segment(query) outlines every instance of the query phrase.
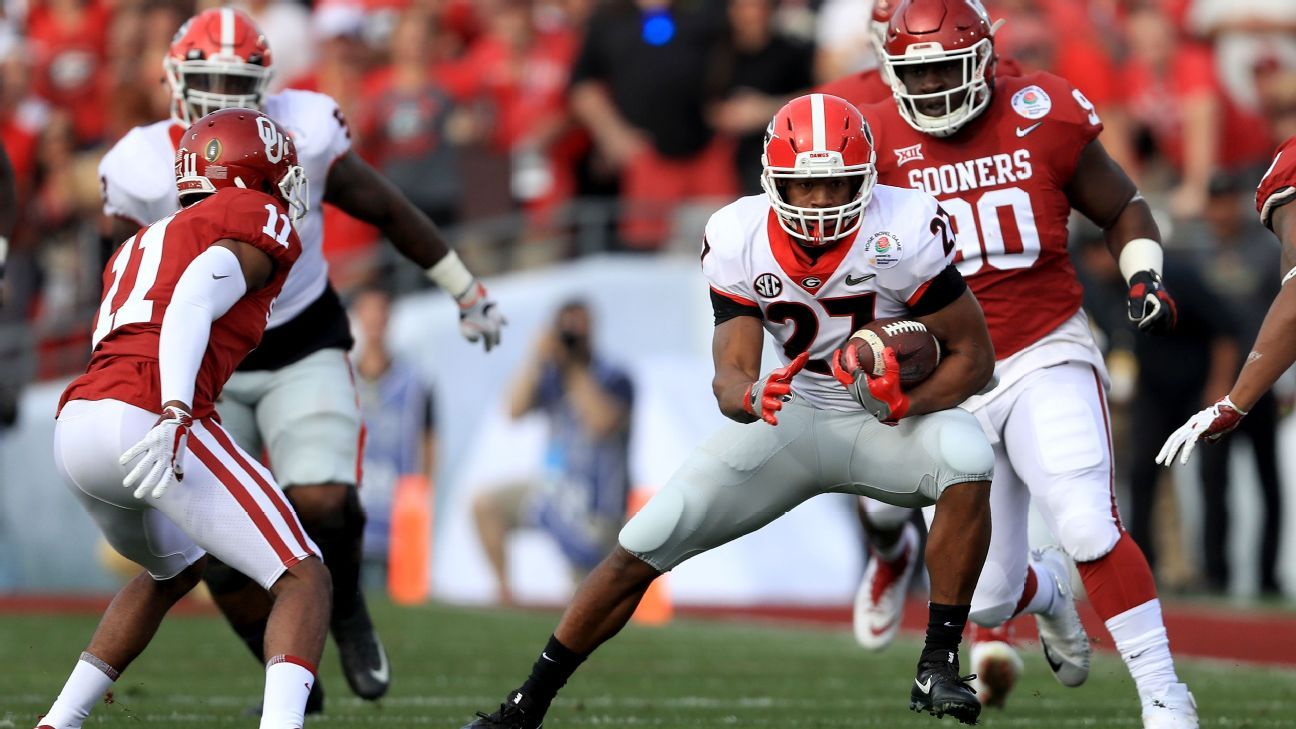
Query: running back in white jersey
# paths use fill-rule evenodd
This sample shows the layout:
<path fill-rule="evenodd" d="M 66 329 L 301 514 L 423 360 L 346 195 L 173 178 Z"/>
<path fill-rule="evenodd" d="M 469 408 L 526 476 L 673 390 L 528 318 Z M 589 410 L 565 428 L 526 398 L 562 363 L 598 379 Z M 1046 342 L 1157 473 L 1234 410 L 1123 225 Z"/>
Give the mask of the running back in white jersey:
<path fill-rule="evenodd" d="M 722 296 L 747 315 L 759 316 L 767 330 L 781 346 L 780 358 L 784 365 L 808 349 L 811 358 L 804 371 L 793 380 L 792 391 L 819 408 L 856 411 L 860 407 L 830 373 L 828 359 L 858 329 L 876 318 L 933 313 L 960 296 L 965 287 L 952 266 L 956 247 L 948 219 L 933 197 L 917 190 L 877 185 L 863 215 L 862 227 L 855 236 L 825 250 L 816 262 L 778 225 L 766 195 L 743 197 L 715 213 L 707 223 L 702 263 L 714 300 Z"/>
<path fill-rule="evenodd" d="M 328 174 L 333 163 L 350 149 L 349 131 L 335 102 L 329 96 L 307 91 L 287 90 L 264 99 L 263 111 L 281 125 L 294 139 L 299 161 L 310 183 L 309 213 L 294 224 L 302 243 L 302 254 L 292 269 L 272 312 L 267 328 L 273 328 L 291 320 L 322 294 L 327 284 L 327 265 L 322 252 L 323 219 L 321 207 Z M 106 215 L 133 220 L 142 227 L 180 210 L 175 181 L 174 160 L 177 142 L 184 129 L 169 119 L 133 129 L 113 146 L 100 163 L 99 171 Z"/>

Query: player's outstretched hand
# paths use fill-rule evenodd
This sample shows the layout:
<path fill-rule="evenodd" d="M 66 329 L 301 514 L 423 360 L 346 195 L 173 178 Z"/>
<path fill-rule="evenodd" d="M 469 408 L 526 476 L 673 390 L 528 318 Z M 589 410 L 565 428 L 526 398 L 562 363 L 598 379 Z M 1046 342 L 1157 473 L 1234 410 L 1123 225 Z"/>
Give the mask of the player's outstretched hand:
<path fill-rule="evenodd" d="M 851 394 L 862 407 L 881 422 L 888 424 L 894 424 L 904 417 L 909 407 L 909 400 L 902 390 L 900 380 L 900 370 L 894 349 L 889 346 L 883 349 L 884 374 L 879 377 L 872 377 L 860 367 L 857 351 L 854 346 L 847 346 L 845 350 L 839 349 L 834 352 L 830 360 L 833 375 Z"/>
<path fill-rule="evenodd" d="M 1129 279 L 1128 306 L 1128 317 L 1140 330 L 1155 334 L 1166 334 L 1173 330 L 1177 319 L 1177 311 L 1175 303 L 1165 287 L 1159 274 L 1154 271 L 1149 270 L 1136 273 Z"/>
<path fill-rule="evenodd" d="M 461 335 L 471 343 L 475 343 L 481 339 L 487 352 L 500 343 L 502 327 L 507 323 L 496 303 L 491 299 L 484 286 L 478 281 L 458 299 Z"/>
<path fill-rule="evenodd" d="M 183 480 L 183 461 L 187 448 L 187 440 L 192 424 L 192 415 L 187 409 L 179 406 L 169 405 L 163 409 L 161 417 L 142 439 L 120 457 L 119 462 L 124 467 L 139 456 L 139 461 L 123 480 L 125 488 L 134 488 L 134 498 L 141 499 L 151 492 L 152 498 L 160 498 L 166 491 L 173 479 L 178 482 Z"/>
<path fill-rule="evenodd" d="M 803 369 L 809 358 L 808 352 L 803 352 L 786 366 L 772 371 L 765 377 L 751 384 L 744 395 L 744 409 L 750 414 L 760 418 L 771 425 L 778 425 L 776 413 L 781 409 L 784 399 L 790 392 L 790 384 L 796 374 Z"/>
<path fill-rule="evenodd" d="M 1168 438 L 1156 458 L 1156 463 L 1167 466 L 1171 466 L 1176 454 L 1182 448 L 1180 464 L 1186 464 L 1199 439 L 1211 443 L 1236 428 L 1246 413 L 1235 406 L 1229 397 L 1225 397 L 1194 415 Z"/>

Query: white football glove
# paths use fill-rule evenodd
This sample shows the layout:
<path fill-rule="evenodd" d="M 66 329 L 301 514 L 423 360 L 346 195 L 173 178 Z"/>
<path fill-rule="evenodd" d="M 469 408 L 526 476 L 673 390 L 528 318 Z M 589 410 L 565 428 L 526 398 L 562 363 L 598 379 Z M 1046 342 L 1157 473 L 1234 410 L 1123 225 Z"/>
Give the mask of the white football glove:
<path fill-rule="evenodd" d="M 473 286 L 457 299 L 460 309 L 460 333 L 468 342 L 475 343 L 481 338 L 487 352 L 500 343 L 502 328 L 507 322 L 500 312 L 497 305 L 489 296 L 485 288 L 479 281 L 475 281 Z"/>
<path fill-rule="evenodd" d="M 123 467 L 136 458 L 142 456 L 137 464 L 123 480 L 125 488 L 134 488 L 133 497 L 141 499 L 151 491 L 153 498 L 159 498 L 165 493 L 173 478 L 176 482 L 183 481 L 183 461 L 187 448 L 187 440 L 192 424 L 192 415 L 178 406 L 165 407 L 159 420 L 138 443 L 125 452 L 118 460 Z"/>
<path fill-rule="evenodd" d="M 1157 463 L 1167 466 L 1171 465 L 1177 452 L 1182 448 L 1181 464 L 1186 464 L 1199 439 L 1203 439 L 1208 442 L 1213 442 L 1237 427 L 1241 420 L 1247 413 L 1236 407 L 1227 395 L 1215 403 L 1194 415 L 1168 438 L 1156 458 Z"/>

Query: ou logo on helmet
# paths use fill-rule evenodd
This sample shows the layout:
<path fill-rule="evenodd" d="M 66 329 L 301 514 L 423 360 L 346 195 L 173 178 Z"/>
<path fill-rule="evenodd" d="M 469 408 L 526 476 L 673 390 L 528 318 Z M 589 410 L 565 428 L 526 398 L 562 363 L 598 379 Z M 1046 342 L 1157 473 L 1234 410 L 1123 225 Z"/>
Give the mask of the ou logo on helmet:
<path fill-rule="evenodd" d="M 256 119 L 259 137 L 265 145 L 266 158 L 273 164 L 278 164 L 284 158 L 288 144 L 287 140 L 275 124 L 267 117 L 259 115 Z"/>

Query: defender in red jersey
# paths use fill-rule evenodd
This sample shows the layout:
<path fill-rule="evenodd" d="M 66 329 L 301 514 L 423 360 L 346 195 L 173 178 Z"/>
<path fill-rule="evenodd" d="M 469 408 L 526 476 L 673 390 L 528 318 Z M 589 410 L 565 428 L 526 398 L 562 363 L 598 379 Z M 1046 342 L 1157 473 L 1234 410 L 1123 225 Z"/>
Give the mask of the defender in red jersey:
<path fill-rule="evenodd" d="M 1181 462 L 1186 464 L 1199 439 L 1211 444 L 1232 431 L 1257 401 L 1296 360 L 1296 338 L 1291 335 L 1296 329 L 1296 295 L 1287 285 L 1296 275 L 1296 206 L 1288 204 L 1296 200 L 1296 137 L 1291 137 L 1280 145 L 1256 192 L 1256 207 L 1262 223 L 1278 236 L 1282 249 L 1282 288 L 1266 315 L 1242 370 L 1229 393 L 1217 402 L 1192 417 L 1169 437 L 1157 457 L 1157 462 L 1169 467 L 1182 448 Z"/>
<path fill-rule="evenodd" d="M 214 403 L 238 363 L 260 342 L 275 299 L 302 249 L 292 223 L 306 212 L 306 180 L 291 139 L 269 116 L 247 109 L 229 109 L 204 116 L 183 134 L 174 162 L 182 210 L 145 227 L 121 246 L 104 271 L 104 298 L 95 320 L 92 358 L 86 372 L 67 388 L 60 402 L 55 431 L 55 462 L 69 487 L 117 551 L 146 569 L 117 595 L 41 728 L 77 729 L 118 676 L 142 652 L 170 607 L 200 581 L 209 552 L 269 590 L 274 602 L 265 642 L 267 659 L 262 729 L 300 729 L 329 623 L 329 573 L 269 471 L 237 446 L 214 415 Z"/>
<path fill-rule="evenodd" d="M 1153 578 L 1143 554 L 1121 526 L 1114 502 L 1105 367 L 1080 308 L 1081 290 L 1068 257 L 1066 223 L 1073 208 L 1100 226 L 1129 284 L 1129 317 L 1142 331 L 1162 331 L 1174 325 L 1174 304 L 1161 282 L 1159 234 L 1148 207 L 1127 175 L 1112 161 L 1097 138 L 1103 126 L 1091 103 L 1065 80 L 1043 72 L 1010 79 L 997 76 L 993 24 L 976 0 L 906 0 L 896 10 L 889 25 L 884 58 L 895 100 L 863 108 L 877 139 L 879 183 L 921 189 L 937 197 L 958 235 L 957 265 L 984 309 L 996 351 L 998 386 L 962 404 L 977 416 L 996 450 L 996 474 L 991 496 L 994 527 L 990 551 L 972 602 L 972 621 L 994 627 L 1020 613 L 1035 614 L 1047 660 L 1062 684 L 1076 686 L 1087 678 L 1090 649 L 1070 594 L 1069 561 L 1075 561 L 1091 602 L 1110 631 L 1137 684 L 1145 727 L 1197 727 L 1193 697 L 1175 674 Z M 883 561 L 903 558 L 905 511 L 870 502 L 873 548 Z M 865 632 L 897 618 L 901 601 L 885 599 L 890 587 L 865 582 L 855 613 Z M 1060 546 L 1028 557 L 1027 518 L 1032 498 Z M 973 671 L 1003 675 L 978 664 L 975 649 Z M 878 568 L 869 577 L 891 574 Z"/>

